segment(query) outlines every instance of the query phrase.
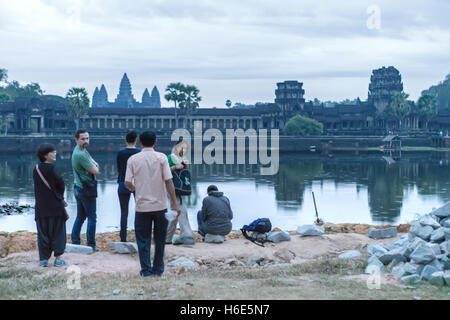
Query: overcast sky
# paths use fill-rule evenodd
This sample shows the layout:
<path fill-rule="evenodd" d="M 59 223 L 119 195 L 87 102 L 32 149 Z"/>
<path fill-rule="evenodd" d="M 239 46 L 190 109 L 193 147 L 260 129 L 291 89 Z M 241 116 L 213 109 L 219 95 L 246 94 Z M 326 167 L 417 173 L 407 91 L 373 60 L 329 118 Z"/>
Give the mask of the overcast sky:
<path fill-rule="evenodd" d="M 422 90 L 444 79 L 450 72 L 450 0 L 409 1 L 355 0 L 350 1 L 314 0 L 291 1 L 231 0 L 224 1 L 210 0 L 185 1 L 181 0 L 13 0 L 0 0 L 0 68 L 9 69 L 9 78 L 25 83 L 38 82 L 47 94 L 64 95 L 69 88 L 75 86 L 85 87 L 91 96 L 96 86 L 105 84 L 111 102 L 116 97 L 122 75 L 127 72 L 136 98 L 140 101 L 145 87 L 152 89 L 155 84 L 160 90 L 163 106 L 169 105 L 163 100 L 164 90 L 169 82 L 179 82 L 197 85 L 203 98 L 202 107 L 224 107 L 226 99 L 241 103 L 273 102 L 276 83 L 285 80 L 298 80 L 304 83 L 305 99 L 311 100 L 317 97 L 321 100 L 366 99 L 372 69 L 392 65 L 398 68 L 403 78 L 404 90 L 416 101 Z"/>

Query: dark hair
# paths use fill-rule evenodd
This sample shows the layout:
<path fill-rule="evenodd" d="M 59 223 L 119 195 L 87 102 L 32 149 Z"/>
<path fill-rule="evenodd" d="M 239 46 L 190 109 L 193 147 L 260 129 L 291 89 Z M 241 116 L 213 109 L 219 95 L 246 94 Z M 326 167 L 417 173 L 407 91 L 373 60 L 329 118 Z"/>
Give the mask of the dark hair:
<path fill-rule="evenodd" d="M 75 135 L 76 139 L 80 139 L 79 138 L 81 134 L 88 133 L 88 131 L 83 129 L 79 129 L 81 130 L 76 131 Z"/>
<path fill-rule="evenodd" d="M 146 131 L 141 134 L 139 138 L 141 143 L 144 147 L 153 147 L 155 144 L 156 140 L 156 136 L 154 132 L 150 131 Z"/>
<path fill-rule="evenodd" d="M 210 193 L 212 191 L 218 191 L 218 187 L 214 185 L 210 185 L 207 189 L 207 193 Z"/>
<path fill-rule="evenodd" d="M 182 141 L 183 143 L 183 136 L 180 136 L 178 141 L 176 142 L 174 146 L 175 146 L 181 143 Z"/>
<path fill-rule="evenodd" d="M 46 143 L 45 144 L 41 144 L 38 148 L 36 153 L 37 155 L 37 156 L 41 162 L 45 162 L 46 161 L 45 156 L 49 153 L 56 150 L 54 145 Z"/>
<path fill-rule="evenodd" d="M 136 142 L 137 138 L 137 133 L 134 131 L 129 131 L 128 133 L 127 131 L 126 138 L 126 142 L 128 143 L 132 143 Z"/>

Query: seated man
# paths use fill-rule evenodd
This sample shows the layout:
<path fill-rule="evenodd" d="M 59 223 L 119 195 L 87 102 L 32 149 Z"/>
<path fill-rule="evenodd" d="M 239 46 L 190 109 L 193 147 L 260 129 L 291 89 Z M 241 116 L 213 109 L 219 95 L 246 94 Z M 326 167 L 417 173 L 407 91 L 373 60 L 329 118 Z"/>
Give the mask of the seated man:
<path fill-rule="evenodd" d="M 223 195 L 223 192 L 219 192 L 217 187 L 213 185 L 210 185 L 207 190 L 208 196 L 203 199 L 202 210 L 198 212 L 197 216 L 198 226 L 198 232 L 203 238 L 206 234 L 219 235 L 224 236 L 230 233 L 232 229 L 232 225 L 231 221 L 233 218 L 233 213 L 231 209 L 229 199 Z"/>

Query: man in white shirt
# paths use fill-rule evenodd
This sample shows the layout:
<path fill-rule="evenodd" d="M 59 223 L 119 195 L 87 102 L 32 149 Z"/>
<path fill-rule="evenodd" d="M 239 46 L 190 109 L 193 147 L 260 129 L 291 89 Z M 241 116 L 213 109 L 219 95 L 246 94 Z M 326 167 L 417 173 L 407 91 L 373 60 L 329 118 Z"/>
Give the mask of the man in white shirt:
<path fill-rule="evenodd" d="M 154 275 L 160 276 L 164 271 L 164 251 L 168 222 L 165 216 L 167 209 L 167 199 L 166 188 L 169 195 L 171 204 L 171 209 L 176 211 L 180 216 L 180 211 L 177 204 L 174 186 L 172 180 L 172 176 L 166 156 L 163 153 L 157 152 L 153 149 L 156 143 L 156 135 L 152 132 L 148 131 L 141 134 L 139 140 L 142 147 L 142 151 L 130 157 L 127 162 L 127 168 L 125 178 L 125 184 L 128 189 L 135 192 L 136 209 L 135 224 L 135 231 L 138 248 L 141 267 L 141 276 L 146 277 Z M 153 268 L 150 259 L 150 253 L 152 233 L 152 224 L 154 227 L 155 250 L 153 264 Z"/>

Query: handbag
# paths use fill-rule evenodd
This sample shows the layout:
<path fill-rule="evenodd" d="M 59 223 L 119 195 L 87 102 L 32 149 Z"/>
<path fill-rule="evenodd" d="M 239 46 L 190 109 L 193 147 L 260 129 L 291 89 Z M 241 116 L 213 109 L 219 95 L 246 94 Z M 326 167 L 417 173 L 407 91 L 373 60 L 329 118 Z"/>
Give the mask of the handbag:
<path fill-rule="evenodd" d="M 83 186 L 82 191 L 82 193 L 85 197 L 90 198 L 97 198 L 98 194 L 97 193 L 97 180 L 95 180 L 95 178 L 92 174 L 93 180 L 89 181 L 83 181 L 81 178 L 81 177 L 78 172 L 74 169 L 75 172 L 78 176 Z"/>
<path fill-rule="evenodd" d="M 37 164 L 36 166 L 36 170 L 41 179 L 50 191 L 52 191 L 57 199 L 62 201 L 63 208 L 65 216 L 64 217 L 66 222 L 69 218 L 71 217 L 68 214 L 66 209 L 64 208 L 68 205 L 67 204 L 64 199 L 61 200 L 56 194 L 52 189 L 47 181 L 44 177 L 39 168 Z"/>

